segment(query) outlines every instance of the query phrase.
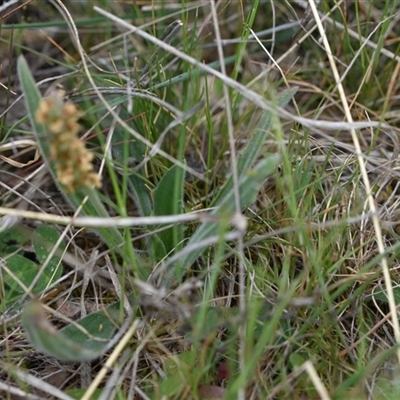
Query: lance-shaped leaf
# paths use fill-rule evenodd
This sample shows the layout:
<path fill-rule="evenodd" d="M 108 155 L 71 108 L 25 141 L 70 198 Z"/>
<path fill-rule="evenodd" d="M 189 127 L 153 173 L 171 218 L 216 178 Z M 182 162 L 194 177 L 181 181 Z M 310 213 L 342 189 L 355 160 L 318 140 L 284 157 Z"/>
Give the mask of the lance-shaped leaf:
<path fill-rule="evenodd" d="M 43 157 L 55 181 L 69 202 L 76 208 L 82 205 L 82 212 L 87 215 L 101 217 L 105 218 L 109 216 L 95 189 L 85 187 L 74 192 L 67 191 L 58 183 L 54 160 L 51 159 L 49 139 L 47 130 L 45 125 L 37 122 L 35 116 L 42 100 L 42 97 L 31 74 L 28 66 L 23 56 L 18 57 L 18 74 L 25 100 L 31 124 Z M 124 241 L 120 232 L 116 228 L 111 227 L 107 228 L 98 228 L 97 231 L 111 249 L 118 250 Z M 83 201 L 87 196 L 87 201 L 83 204 Z"/>
<path fill-rule="evenodd" d="M 70 325 L 59 331 L 49 322 L 40 301 L 34 301 L 27 305 L 22 314 L 22 325 L 28 340 L 37 350 L 63 361 L 84 362 L 90 361 L 99 357 L 107 350 L 107 347 L 118 325 L 120 313 L 120 308 L 118 303 L 108 307 L 106 310 L 93 313 Z"/>
<path fill-rule="evenodd" d="M 184 171 L 179 167 L 174 165 L 165 173 L 154 191 L 154 215 L 178 215 L 183 213 L 183 197 Z M 181 224 L 174 224 L 171 228 L 160 231 L 157 235 L 160 240 L 162 245 L 157 246 L 157 241 L 155 241 L 155 253 L 158 260 L 160 260 L 164 257 L 171 251 L 178 246 L 182 239 L 183 234 Z"/>
<path fill-rule="evenodd" d="M 260 187 L 264 181 L 276 168 L 280 160 L 280 155 L 270 155 L 260 162 L 254 169 L 248 170 L 246 174 L 241 178 L 239 183 L 240 203 L 242 208 L 246 207 L 252 203 L 255 199 Z M 219 222 L 203 222 L 198 228 L 191 237 L 188 242 L 188 246 L 198 243 L 209 237 L 219 234 Z M 180 265 L 176 265 L 175 277 L 179 282 L 185 272 L 204 251 L 206 247 L 197 246 L 195 250 L 191 251 L 188 255 L 184 256 Z M 232 191 L 228 191 L 227 193 L 220 201 L 217 208 L 211 213 L 222 218 L 235 214 L 235 204 Z M 174 280 L 169 273 L 168 278 Z"/>
<path fill-rule="evenodd" d="M 265 113 L 257 130 L 250 140 L 238 159 L 238 164 L 237 169 L 239 180 L 240 203 L 242 208 L 246 207 L 253 201 L 262 183 L 276 168 L 280 159 L 279 155 L 268 155 L 253 169 L 251 169 L 259 156 L 268 133 L 268 129 L 271 122 L 271 114 Z M 215 207 L 213 214 L 220 215 L 218 216 L 233 214 L 235 210 L 234 203 L 234 195 L 233 180 L 231 176 L 219 191 L 210 206 Z M 192 246 L 211 236 L 216 235 L 218 231 L 218 223 L 213 223 L 205 222 L 200 225 L 187 243 L 187 246 Z M 196 250 L 192 251 L 181 260 L 181 265 L 176 267 L 175 276 L 179 281 L 184 273 L 196 260 L 204 251 L 206 247 L 197 247 Z M 297 88 L 292 88 L 282 93 L 277 100 L 278 107 L 285 107 L 297 91 Z"/>

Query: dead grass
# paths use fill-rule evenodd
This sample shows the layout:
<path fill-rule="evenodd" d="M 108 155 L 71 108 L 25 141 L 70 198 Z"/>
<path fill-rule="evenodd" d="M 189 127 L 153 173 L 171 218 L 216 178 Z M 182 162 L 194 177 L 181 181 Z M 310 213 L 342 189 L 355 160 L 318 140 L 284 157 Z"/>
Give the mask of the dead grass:
<path fill-rule="evenodd" d="M 300 1 L 268 3 L 239 1 L 182 3 L 172 2 L 98 2 L 33 2 L 3 21 L 0 44 L 2 62 L 0 107 L 1 207 L 0 257 L 2 270 L 0 387 L 2 398 L 107 399 L 314 399 L 395 399 L 399 395 L 398 373 L 400 332 L 398 326 L 398 241 L 399 145 L 398 132 L 398 2 L 322 2 L 316 10 Z M 49 171 L 50 162 L 27 116 L 15 67 L 18 55 L 23 53 L 44 97 L 61 84 L 68 100 L 82 110 L 80 138 L 95 156 L 94 169 L 102 174 L 103 187 L 95 191 L 107 214 L 90 213 L 69 199 L 60 179 L 56 185 Z M 115 324 L 115 335 L 105 353 L 89 362 L 60 361 L 26 340 L 21 325 L 21 310 L 36 296 L 45 305 L 48 318 L 35 315 L 31 325 L 45 326 L 49 320 L 60 331 L 120 301 L 120 321 L 110 314 L 109 324 Z M 31 279 L 11 266 L 15 253 L 37 265 L 39 283 L 52 256 L 62 260 L 62 272 L 37 293 Z M 280 155 L 279 165 L 259 184 L 257 198 L 243 209 L 240 201 L 247 186 L 243 183 L 270 154 Z M 266 114 L 272 117 L 256 161 L 240 176 L 243 150 L 263 128 Z M 34 235 L 41 226 L 56 227 L 63 249 L 51 241 L 49 260 L 39 258 Z M 229 177 L 233 180 L 229 203 L 215 211 L 216 201 Z M 298 86 L 294 99 L 284 108 L 276 107 L 280 93 Z M 117 246 L 102 233 L 116 228 L 123 241 Z M 215 230 L 193 242 L 203 224 L 214 224 Z M 286 29 L 291 21 L 299 21 L 299 26 Z M 259 32 L 272 28 L 266 39 Z M 127 33 L 129 24 L 141 29 Z M 145 35 L 164 37 L 163 43 Z M 168 28 L 177 30 L 168 40 Z M 179 18 L 183 26 L 169 24 Z M 192 257 L 203 244 L 204 252 Z"/>

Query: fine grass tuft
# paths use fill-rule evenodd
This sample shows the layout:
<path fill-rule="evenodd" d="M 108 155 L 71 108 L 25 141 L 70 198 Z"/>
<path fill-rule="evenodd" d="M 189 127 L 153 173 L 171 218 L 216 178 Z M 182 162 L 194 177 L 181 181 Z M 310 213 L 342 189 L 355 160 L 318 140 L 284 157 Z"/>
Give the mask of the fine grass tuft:
<path fill-rule="evenodd" d="M 205 2 L 131 2 L 101 0 L 89 2 L 32 2 L 17 10 L 15 2 L 5 2 L 0 9 L 5 16 L 0 30 L 2 63 L 0 107 L 0 215 L 0 296 L 2 352 L 0 398 L 121 399 L 393 399 L 400 394 L 398 379 L 400 333 L 397 309 L 400 301 L 398 265 L 400 254 L 398 221 L 399 89 L 397 2 L 307 2 L 215 1 Z"/>

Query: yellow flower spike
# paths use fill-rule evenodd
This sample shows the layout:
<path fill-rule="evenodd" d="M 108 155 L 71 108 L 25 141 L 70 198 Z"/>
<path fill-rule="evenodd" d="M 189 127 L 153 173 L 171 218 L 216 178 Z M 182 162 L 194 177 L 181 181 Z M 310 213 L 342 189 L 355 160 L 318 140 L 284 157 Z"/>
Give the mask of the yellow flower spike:
<path fill-rule="evenodd" d="M 77 121 L 81 117 L 81 113 L 73 103 L 69 102 L 64 102 L 62 98 L 62 93 L 58 92 L 53 92 L 50 96 L 42 100 L 35 115 L 36 121 L 46 126 L 49 135 L 50 149 L 50 155 L 55 164 L 56 173 L 58 181 L 70 192 L 75 192 L 81 188 L 86 187 L 101 187 L 101 176 L 93 171 L 92 161 L 94 157 L 86 148 L 84 144 L 77 135 L 80 129 L 80 126 Z"/>

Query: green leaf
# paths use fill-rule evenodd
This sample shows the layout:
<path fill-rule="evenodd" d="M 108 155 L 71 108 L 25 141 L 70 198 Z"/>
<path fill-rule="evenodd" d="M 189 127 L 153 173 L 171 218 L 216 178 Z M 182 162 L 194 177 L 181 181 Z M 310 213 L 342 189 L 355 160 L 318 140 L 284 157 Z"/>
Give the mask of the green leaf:
<path fill-rule="evenodd" d="M 237 171 L 239 180 L 240 203 L 242 208 L 246 207 L 253 201 L 262 183 L 276 168 L 280 159 L 279 155 L 268 155 L 253 169 L 251 169 L 256 161 L 259 155 L 267 135 L 267 131 L 271 122 L 271 114 L 266 112 L 256 133 L 252 136 L 247 145 L 238 159 L 238 164 Z M 227 216 L 234 213 L 235 209 L 234 199 L 233 180 L 231 176 L 220 190 L 210 205 L 215 208 L 213 214 L 220 216 Z M 167 279 L 180 281 L 184 273 L 196 260 L 203 252 L 206 248 L 198 246 L 195 250 L 186 255 L 181 262 L 181 267 L 176 265 L 174 270 L 175 276 L 175 280 L 171 274 L 167 274 Z M 200 225 L 187 243 L 187 247 L 193 245 L 209 237 L 217 234 L 219 224 L 206 222 Z M 297 87 L 285 91 L 277 98 L 277 105 L 284 108 L 297 91 Z"/>
<path fill-rule="evenodd" d="M 80 388 L 72 388 L 74 389 L 69 389 L 65 390 L 65 393 L 70 396 L 74 399 L 79 400 L 83 397 L 87 390 L 88 389 Z M 97 400 L 101 398 L 102 390 L 100 389 L 96 389 L 92 395 L 90 399 L 93 400 Z"/>
<path fill-rule="evenodd" d="M 34 301 L 24 308 L 22 315 L 22 325 L 29 341 L 37 350 L 63 361 L 85 362 L 93 360 L 99 357 L 107 350 L 107 346 L 115 331 L 120 321 L 120 308 L 119 303 L 114 304 L 106 309 L 89 315 L 73 324 L 69 325 L 58 332 L 50 323 L 47 319 L 42 306 L 39 301 Z"/>
<path fill-rule="evenodd" d="M 380 301 L 385 302 L 383 303 L 388 303 L 388 298 L 386 290 L 383 290 L 372 294 L 374 298 L 374 299 Z M 400 287 L 394 287 L 393 289 L 393 293 L 396 304 L 400 304 Z"/>
<path fill-rule="evenodd" d="M 7 259 L 7 267 L 10 271 L 25 287 L 29 287 L 32 282 L 35 278 L 39 270 L 39 266 L 35 263 L 19 254 L 15 254 Z M 3 274 L 3 280 L 7 287 L 6 292 L 23 294 L 25 291 L 15 279 L 5 271 Z M 41 282 L 40 287 L 45 282 Z"/>
<path fill-rule="evenodd" d="M 261 151 L 267 137 L 269 126 L 271 122 L 271 113 L 266 112 L 263 116 L 256 132 L 252 136 L 247 145 L 238 158 L 238 165 L 237 169 L 239 178 L 243 176 L 254 164 Z M 227 197 L 228 193 L 233 193 L 233 181 L 231 176 L 219 191 L 216 197 L 212 200 L 211 206 L 214 207 L 219 204 L 223 197 Z M 281 93 L 277 100 L 277 105 L 280 107 L 285 107 L 296 93 L 298 89 L 296 88 L 292 88 Z"/>
<path fill-rule="evenodd" d="M 0 257 L 5 258 L 9 254 L 13 253 L 19 249 L 24 244 L 28 242 L 30 238 L 28 234 L 17 225 L 4 230 L 0 232 Z"/>
<path fill-rule="evenodd" d="M 143 160 L 143 156 L 146 152 L 143 143 L 133 140 L 129 134 L 118 127 L 115 130 L 112 140 L 112 148 L 113 156 L 117 162 L 123 165 L 127 165 L 127 155 L 139 162 Z M 141 216 L 149 216 L 152 212 L 152 202 L 149 190 L 145 183 L 145 179 L 138 174 L 129 174 L 128 179 L 129 188 L 134 197 Z M 123 113 L 120 117 L 128 119 Z M 128 171 L 124 171 L 126 174 Z"/>
<path fill-rule="evenodd" d="M 120 304 L 116 303 L 106 308 L 106 310 L 102 310 L 91 314 L 79 320 L 77 323 L 96 338 L 103 340 L 101 342 L 90 337 L 75 325 L 71 324 L 60 330 L 60 334 L 61 334 L 71 339 L 74 343 L 78 343 L 87 350 L 93 351 L 101 354 L 104 348 L 113 335 L 121 319 L 121 313 Z"/>
<path fill-rule="evenodd" d="M 160 393 L 164 396 L 172 396 L 176 394 L 183 389 L 185 383 L 185 379 L 186 371 L 194 371 L 197 355 L 194 351 L 186 351 L 174 356 L 173 356 L 166 360 L 165 367 L 167 378 L 161 382 L 160 387 Z"/>
<path fill-rule="evenodd" d="M 166 215 L 177 215 L 183 213 L 183 197 L 184 171 L 179 167 L 174 165 L 163 176 L 154 192 L 154 214 L 159 216 Z M 155 253 L 158 260 L 160 260 L 173 250 L 177 248 L 182 239 L 183 235 L 182 226 L 179 224 L 175 224 L 170 228 L 162 231 L 156 234 L 163 244 L 163 246 L 156 246 L 156 250 Z"/>
<path fill-rule="evenodd" d="M 42 154 L 46 155 L 50 154 L 49 142 L 47 139 L 46 141 L 47 133 L 45 126 L 36 122 L 35 115 L 41 101 L 42 97 L 34 81 L 27 64 L 23 56 L 20 56 L 17 63 L 18 75 L 24 95 L 25 101 L 28 111 L 29 116 L 34 132 L 37 136 L 38 142 L 41 148 Z M 50 172 L 54 173 L 53 168 Z"/>
<path fill-rule="evenodd" d="M 280 155 L 270 155 L 260 162 L 255 168 L 250 170 L 241 178 L 239 183 L 240 203 L 242 208 L 246 207 L 254 201 L 261 185 L 268 176 L 276 169 L 280 159 Z M 207 238 L 218 234 L 221 222 L 203 222 L 194 233 L 188 242 L 186 246 L 194 245 Z M 206 247 L 197 246 L 195 250 L 184 256 L 181 262 L 181 267 L 175 265 L 175 279 L 170 274 L 166 275 L 173 280 L 178 279 L 178 283 L 181 280 L 184 273 L 196 260 L 203 252 Z M 233 188 L 222 198 L 221 198 L 218 205 L 211 214 L 221 217 L 233 215 L 235 208 L 233 197 Z"/>
<path fill-rule="evenodd" d="M 261 120 L 260 124 L 255 134 L 251 138 L 248 144 L 240 156 L 238 160 L 238 171 L 240 177 L 253 165 L 261 151 L 264 143 L 267 138 L 268 131 L 271 121 L 271 113 L 265 112 Z M 292 88 L 287 90 L 286 90 L 280 94 L 277 100 L 277 106 L 282 108 L 286 106 L 296 93 L 299 88 Z"/>
<path fill-rule="evenodd" d="M 6 259 L 8 269 L 25 287 L 29 287 L 35 279 L 41 267 L 31 260 L 19 254 L 14 254 Z M 36 229 L 32 237 L 32 241 L 39 264 L 43 264 L 59 239 L 59 234 L 57 230 L 52 227 L 43 226 Z M 47 287 L 60 278 L 62 273 L 62 268 L 60 263 L 61 259 L 61 253 L 65 247 L 63 244 L 59 247 L 42 272 L 33 290 L 34 293 L 40 293 Z M 26 290 L 9 274 L 4 271 L 4 282 L 6 285 L 6 299 L 14 298 L 16 293 L 23 294 Z"/>
<path fill-rule="evenodd" d="M 49 254 L 53 249 L 59 239 L 59 233 L 55 228 L 47 226 L 41 226 L 36 229 L 32 239 L 37 258 L 41 264 L 45 262 Z M 60 247 L 56 251 L 54 256 L 49 261 L 43 272 L 43 279 L 39 280 L 36 287 L 40 290 L 43 290 L 48 284 L 59 279 L 62 273 L 61 258 L 61 254 L 65 249 L 65 245 L 62 243 Z"/>
<path fill-rule="evenodd" d="M 304 364 L 307 360 L 306 354 L 293 353 L 289 355 L 289 363 L 291 364 L 292 368 L 298 368 Z"/>
<path fill-rule="evenodd" d="M 136 198 L 136 203 L 140 213 L 143 216 L 150 216 L 152 212 L 152 201 L 150 197 L 150 192 L 143 179 L 137 175 L 131 174 L 128 178 L 129 186 L 131 193 L 133 193 L 135 200 Z"/>

